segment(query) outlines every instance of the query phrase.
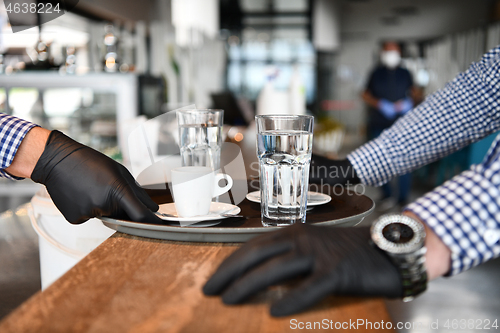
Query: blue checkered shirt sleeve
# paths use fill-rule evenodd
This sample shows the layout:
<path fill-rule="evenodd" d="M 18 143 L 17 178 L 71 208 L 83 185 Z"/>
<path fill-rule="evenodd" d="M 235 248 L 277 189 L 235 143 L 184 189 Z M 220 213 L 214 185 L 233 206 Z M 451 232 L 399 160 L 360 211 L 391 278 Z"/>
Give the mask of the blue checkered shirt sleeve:
<path fill-rule="evenodd" d="M 473 63 L 467 71 L 458 75 L 441 90 L 428 97 L 425 101 L 401 118 L 390 128 L 386 130 L 377 138 L 367 143 L 347 156 L 353 165 L 361 181 L 366 185 L 379 186 L 387 182 L 394 176 L 405 174 L 422 166 L 441 158 L 500 129 L 500 46 L 484 55 L 480 62 Z"/>
<path fill-rule="evenodd" d="M 495 141 L 482 164 L 473 166 L 468 170 L 457 176 L 410 204 L 406 209 L 412 211 L 422 220 L 426 222 L 441 239 L 451 251 L 452 258 L 450 275 L 457 274 L 500 255 L 500 134 Z"/>
<path fill-rule="evenodd" d="M 447 155 L 500 129 L 500 46 L 484 55 L 481 61 L 472 64 L 466 72 L 460 74 L 443 89 L 430 96 L 421 104 L 399 120 L 378 137 L 351 153 L 348 157 L 364 184 L 378 186 L 387 182 L 394 176 L 404 174 Z M 452 267 L 449 274 L 456 274 L 500 255 L 500 138 L 496 139 L 482 164 L 476 165 L 409 205 L 406 209 L 413 212 L 429 225 L 433 230 L 450 249 L 452 253 Z"/>
<path fill-rule="evenodd" d="M 3 177 L 16 180 L 23 179 L 21 178 L 12 176 L 3 170 L 10 166 L 19 147 L 22 141 L 29 130 L 37 125 L 15 117 L 0 113 L 0 177 Z"/>

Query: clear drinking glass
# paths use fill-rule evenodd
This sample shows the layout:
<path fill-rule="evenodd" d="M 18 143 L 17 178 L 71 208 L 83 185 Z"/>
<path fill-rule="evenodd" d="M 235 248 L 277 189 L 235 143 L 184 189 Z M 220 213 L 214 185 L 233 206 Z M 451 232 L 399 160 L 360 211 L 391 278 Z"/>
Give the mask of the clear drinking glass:
<path fill-rule="evenodd" d="M 263 226 L 279 226 L 290 225 L 296 222 L 305 222 L 306 216 L 308 182 L 313 140 L 313 126 L 314 120 L 312 116 L 267 115 L 263 116 L 256 116 L 257 136 L 257 155 L 259 159 L 260 169 L 261 215 Z"/>
<path fill-rule="evenodd" d="M 193 110 L 181 110 L 176 113 L 179 128 L 180 152 L 182 162 L 182 166 L 205 166 L 210 167 L 215 171 L 220 170 L 220 158 L 222 143 L 223 110 L 210 110 L 212 109 L 200 110 L 195 109 Z"/>

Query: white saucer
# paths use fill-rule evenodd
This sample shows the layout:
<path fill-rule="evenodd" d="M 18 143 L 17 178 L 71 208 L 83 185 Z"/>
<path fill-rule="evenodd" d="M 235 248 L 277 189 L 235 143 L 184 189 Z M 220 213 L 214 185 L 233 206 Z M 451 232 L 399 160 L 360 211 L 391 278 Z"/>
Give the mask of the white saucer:
<path fill-rule="evenodd" d="M 178 217 L 174 202 L 160 205 L 159 208 L 158 213 L 162 213 L 172 215 L 175 217 L 169 217 L 158 214 L 156 215 L 164 220 L 168 221 L 179 222 L 181 226 L 202 227 L 212 226 L 221 222 L 218 220 L 224 219 L 229 217 L 227 216 L 221 216 L 221 214 L 228 214 L 235 215 L 240 213 L 241 209 L 237 206 L 227 203 L 211 202 L 209 213 L 206 215 L 190 217 Z M 216 220 L 215 222 L 210 222 L 198 223 L 204 221 L 213 221 Z"/>
<path fill-rule="evenodd" d="M 322 205 L 327 203 L 331 201 L 331 197 L 329 195 L 321 193 L 316 192 L 308 191 L 308 199 L 307 206 L 313 206 Z M 247 194 L 246 197 L 249 201 L 257 203 L 260 203 L 261 201 L 260 195 L 260 191 L 255 191 Z"/>

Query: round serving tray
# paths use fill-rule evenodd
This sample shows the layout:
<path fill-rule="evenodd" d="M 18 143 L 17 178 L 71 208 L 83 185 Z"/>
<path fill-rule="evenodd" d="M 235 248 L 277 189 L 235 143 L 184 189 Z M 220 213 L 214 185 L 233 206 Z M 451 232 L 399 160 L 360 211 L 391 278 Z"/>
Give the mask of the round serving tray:
<path fill-rule="evenodd" d="M 203 228 L 189 227 L 181 227 L 165 220 L 165 225 L 142 223 L 103 217 L 101 219 L 105 226 L 123 233 L 149 238 L 179 241 L 200 242 L 245 242 L 262 233 L 279 229 L 279 227 L 266 227 L 262 226 L 260 214 L 260 204 L 251 202 L 246 199 L 238 205 L 241 209 L 240 214 L 246 218 L 232 218 L 222 219 L 218 225 Z M 330 202 L 307 211 L 306 222 L 324 226 L 355 226 L 374 210 L 375 204 L 369 197 L 351 192 L 345 191 L 341 196 L 333 194 Z M 153 192 L 152 198 L 158 203 L 172 202 L 164 194 L 156 197 Z"/>

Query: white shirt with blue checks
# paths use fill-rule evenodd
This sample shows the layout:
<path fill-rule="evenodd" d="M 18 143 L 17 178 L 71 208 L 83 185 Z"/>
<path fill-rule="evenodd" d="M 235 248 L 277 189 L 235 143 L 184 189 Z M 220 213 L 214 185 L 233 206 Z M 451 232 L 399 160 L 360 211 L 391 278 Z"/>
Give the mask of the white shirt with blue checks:
<path fill-rule="evenodd" d="M 348 157 L 362 182 L 368 185 L 379 186 L 387 182 L 394 176 L 404 174 L 452 153 L 499 130 L 500 124 L 500 45 L 484 55 L 480 61 L 471 65 L 467 71 L 458 75 L 441 90 L 433 94 L 379 136 L 353 152 Z M 428 224 L 449 248 L 452 252 L 451 275 L 457 274 L 461 272 L 500 255 L 500 135 L 492 145 L 485 159 L 480 165 L 476 165 L 410 204 L 406 209 L 411 211 Z"/>
<path fill-rule="evenodd" d="M 5 172 L 4 169 L 10 166 L 19 147 L 22 141 L 29 130 L 37 125 L 21 119 L 1 113 L 0 114 L 0 177 L 4 177 L 15 180 L 22 179 L 17 177 L 12 176 Z"/>

